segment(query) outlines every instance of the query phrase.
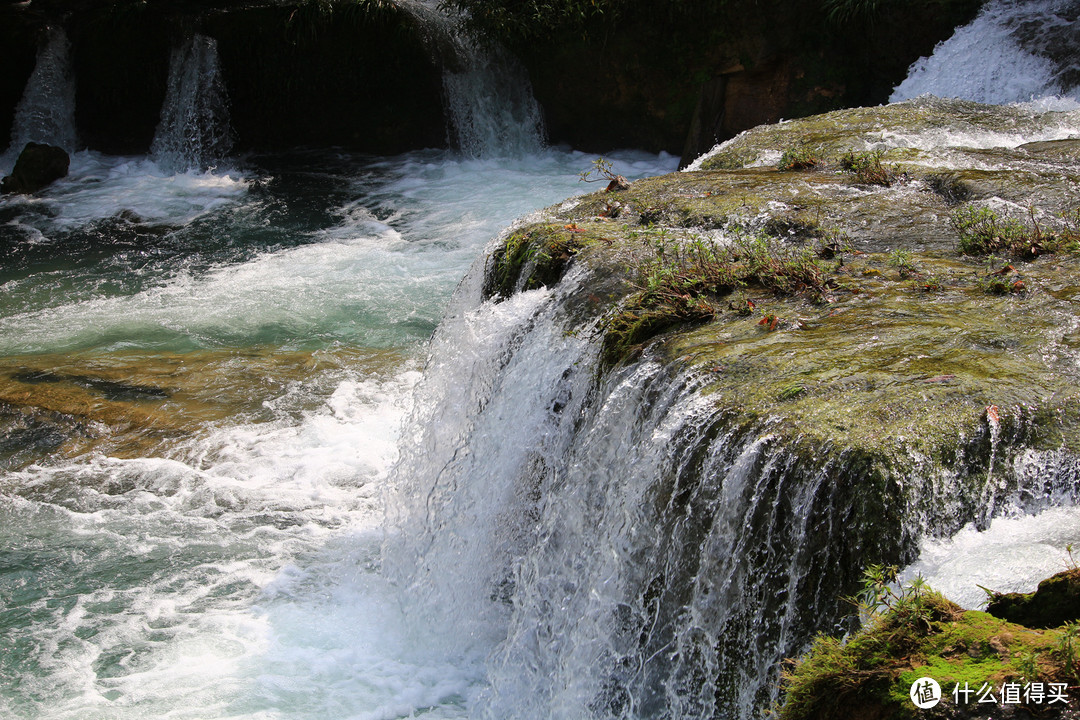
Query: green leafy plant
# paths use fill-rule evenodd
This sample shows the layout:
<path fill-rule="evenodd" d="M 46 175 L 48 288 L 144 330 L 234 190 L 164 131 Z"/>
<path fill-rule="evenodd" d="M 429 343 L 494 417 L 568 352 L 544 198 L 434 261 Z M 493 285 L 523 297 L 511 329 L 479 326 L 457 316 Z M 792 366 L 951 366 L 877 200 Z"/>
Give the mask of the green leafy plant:
<path fill-rule="evenodd" d="M 1058 642 L 1058 648 L 1065 671 L 1080 682 L 1080 663 L 1078 663 L 1078 653 L 1080 653 L 1080 624 L 1073 622 L 1066 622 L 1063 626 Z"/>
<path fill-rule="evenodd" d="M 1033 682 L 1037 680 L 1039 674 L 1038 667 L 1039 653 L 1033 650 L 1029 650 L 1018 658 L 1016 665 L 1018 671 L 1023 679 L 1028 682 Z"/>
<path fill-rule="evenodd" d="M 1004 252 L 1012 254 L 1033 255 L 1041 254 L 1041 242 L 1021 222 L 1000 215 L 988 207 L 968 205 L 955 210 L 950 217 L 953 228 L 960 237 L 959 250 L 964 254 L 971 255 Z"/>
<path fill-rule="evenodd" d="M 585 182 L 593 182 L 608 181 L 610 185 L 606 186 L 608 191 L 623 190 L 629 187 L 629 182 L 621 175 L 616 174 L 613 170 L 612 163 L 599 156 L 592 164 L 592 168 L 579 174 L 580 181 Z"/>
<path fill-rule="evenodd" d="M 779 169 L 788 171 L 793 170 L 802 170 L 811 169 L 820 163 L 819 158 L 809 149 L 805 147 L 793 147 L 785 150 L 782 154 L 778 164 Z"/>
<path fill-rule="evenodd" d="M 841 158 L 840 163 L 842 168 L 854 174 L 857 183 L 867 185 L 877 185 L 888 187 L 897 179 L 896 170 L 885 167 L 882 163 L 883 151 L 854 152 L 850 151 Z"/>
<path fill-rule="evenodd" d="M 907 278 L 917 273 L 917 269 L 912 260 L 911 252 L 905 249 L 897 248 L 890 253 L 888 257 L 888 264 L 897 270 L 901 278 Z"/>

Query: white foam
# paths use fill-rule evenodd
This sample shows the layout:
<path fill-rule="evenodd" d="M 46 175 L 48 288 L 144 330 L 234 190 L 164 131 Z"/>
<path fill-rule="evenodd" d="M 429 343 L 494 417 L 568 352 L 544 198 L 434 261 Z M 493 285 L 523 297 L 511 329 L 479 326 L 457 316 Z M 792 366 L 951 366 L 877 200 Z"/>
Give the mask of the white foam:
<path fill-rule="evenodd" d="M 72 155 L 69 175 L 35 196 L 5 196 L 0 202 L 38 206 L 46 215 L 43 226 L 46 231 L 71 229 L 127 212 L 144 221 L 166 223 L 176 226 L 187 224 L 200 217 L 219 210 L 243 197 L 249 188 L 249 181 L 240 171 L 228 169 L 174 173 L 164 170 L 151 160 L 144 158 L 109 156 L 92 151 L 81 151 Z"/>
<path fill-rule="evenodd" d="M 1064 9 L 1062 0 L 1044 0 L 1021 2 L 1014 0 L 995 0 L 986 4 L 972 23 L 956 30 L 952 37 L 938 45 L 931 56 L 922 58 L 913 64 L 906 79 L 894 90 L 889 102 L 896 102 L 928 94 L 994 104 L 1026 102 L 1049 96 L 1067 96 L 1080 101 L 1076 88 L 1062 87 L 1058 79 L 1062 70 L 1050 59 L 1034 50 L 1022 46 L 1015 33 L 1020 25 L 1039 25 L 1041 35 L 1051 28 L 1069 22 L 1057 14 Z"/>
<path fill-rule="evenodd" d="M 43 598 L 30 604 L 35 621 L 6 631 L 44 672 L 23 677 L 24 689 L 38 694 L 50 718 L 76 718 L 104 712 L 115 718 L 171 717 L 326 718 L 348 707 L 347 717 L 392 717 L 460 696 L 474 681 L 465 663 L 433 660 L 408 632 L 391 591 L 374 575 L 382 516 L 380 486 L 396 456 L 399 428 L 419 374 L 409 371 L 384 380 L 372 377 L 343 380 L 325 401 L 295 420 L 288 412 L 272 422 L 221 427 L 184 443 L 173 452 L 174 458 L 121 459 L 100 457 L 62 467 L 34 467 L 5 476 L 0 537 L 7 547 L 30 547 L 39 532 L 38 553 L 54 553 L 65 577 L 53 577 L 46 567 L 31 571 L 46 594 L 66 586 L 74 604 Z M 14 699 L 5 693 L 0 703 L 7 717 L 23 716 Z"/>
<path fill-rule="evenodd" d="M 918 561 L 904 570 L 903 576 L 906 580 L 921 574 L 932 587 L 967 609 L 978 609 L 985 606 L 987 595 L 979 586 L 998 592 L 1031 592 L 1040 581 L 1072 565 L 1065 548 L 1071 544 L 1076 548 L 1076 559 L 1080 561 L 1080 507 L 1059 507 L 1045 510 L 1035 515 L 994 519 L 986 531 L 978 531 L 972 526 L 966 527 L 948 540 L 923 540 Z"/>

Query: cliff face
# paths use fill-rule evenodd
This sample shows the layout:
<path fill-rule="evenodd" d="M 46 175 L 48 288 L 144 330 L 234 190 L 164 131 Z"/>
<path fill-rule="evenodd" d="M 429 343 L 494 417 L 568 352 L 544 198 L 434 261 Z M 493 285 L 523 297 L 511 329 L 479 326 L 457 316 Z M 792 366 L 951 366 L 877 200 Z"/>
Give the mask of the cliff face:
<path fill-rule="evenodd" d="M 774 1 L 768 3 L 742 2 L 657 5 L 646 10 L 631 2 L 610 9 L 580 27 L 540 31 L 512 47 L 528 67 L 538 100 L 544 105 L 551 139 L 598 152 L 614 147 L 636 147 L 682 154 L 684 165 L 716 143 L 759 124 L 841 108 L 882 103 L 905 76 L 910 65 L 974 16 L 980 0 L 878 3 L 870 14 L 830 15 L 827 3 Z M 499 3 L 462 1 L 456 4 L 473 9 Z"/>
<path fill-rule="evenodd" d="M 500 359 L 530 402 L 548 409 L 558 430 L 537 431 L 539 448 L 508 477 L 518 496 L 537 499 L 522 533 L 559 539 L 506 549 L 527 572 L 508 581 L 515 611 L 544 623 L 570 623 L 564 616 L 607 617 L 593 608 L 553 610 L 544 605 L 543 578 L 570 575 L 583 585 L 605 578 L 597 597 L 611 597 L 616 626 L 594 643 L 608 649 L 589 665 L 597 704 L 679 708 L 674 717 L 750 717 L 773 701 L 780 660 L 800 653 L 816 633 L 852 627 L 852 607 L 839 598 L 854 593 L 866 566 L 911 562 L 921 535 L 944 535 L 1017 507 L 1032 509 L 1075 499 L 1080 478 L 1076 342 L 1080 234 L 1074 189 L 1078 154 L 1077 115 L 922 99 L 885 107 L 842 111 L 751 130 L 701 159 L 692 171 L 639 181 L 620 191 L 615 168 L 596 164 L 613 189 L 569 200 L 512 229 L 494 246 L 481 289 L 486 313 L 541 305 Z M 606 557 L 633 557 L 617 567 L 592 567 L 578 578 L 561 549 L 589 544 L 573 562 L 600 563 Z"/>

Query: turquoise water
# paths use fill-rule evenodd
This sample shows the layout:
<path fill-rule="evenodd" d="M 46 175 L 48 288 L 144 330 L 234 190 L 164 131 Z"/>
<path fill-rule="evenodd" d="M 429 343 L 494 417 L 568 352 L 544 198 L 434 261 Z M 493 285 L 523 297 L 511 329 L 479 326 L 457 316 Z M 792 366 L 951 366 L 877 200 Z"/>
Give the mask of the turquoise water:
<path fill-rule="evenodd" d="M 166 173 L 148 159 L 76 153 L 70 176 L 38 196 L 0 198 L 0 548 L 0 715 L 6 718 L 372 718 L 460 716 L 484 683 L 483 661 L 491 639 L 446 637 L 404 611 L 400 596 L 379 571 L 388 470 L 394 462 L 427 344 L 456 286 L 487 243 L 518 216 L 587 189 L 577 178 L 594 158 L 562 149 L 522 158 L 467 159 L 446 151 L 423 151 L 386 159 L 324 152 L 246 158 L 207 172 Z M 614 155 L 617 171 L 632 177 L 674 170 L 675 158 L 625 152 Z"/>

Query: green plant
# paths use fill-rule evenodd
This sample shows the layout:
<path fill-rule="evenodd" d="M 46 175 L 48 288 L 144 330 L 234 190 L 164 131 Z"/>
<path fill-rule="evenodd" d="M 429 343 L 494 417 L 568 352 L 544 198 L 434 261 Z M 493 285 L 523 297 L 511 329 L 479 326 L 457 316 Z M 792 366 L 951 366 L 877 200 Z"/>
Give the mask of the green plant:
<path fill-rule="evenodd" d="M 959 249 L 961 253 L 971 255 L 1001 252 L 1016 253 L 1026 247 L 1028 251 L 1032 250 L 1028 232 L 1023 224 L 1010 218 L 1000 216 L 990 208 L 972 205 L 967 205 L 954 210 L 950 217 L 953 228 L 960 237 Z"/>
<path fill-rule="evenodd" d="M 1078 637 L 1080 637 L 1080 624 L 1073 622 L 1066 622 L 1063 626 L 1058 642 L 1058 651 L 1061 656 L 1065 671 L 1080 682 L 1080 663 L 1078 663 L 1078 653 L 1080 649 L 1078 645 Z"/>
<path fill-rule="evenodd" d="M 890 253 L 888 257 L 888 264 L 897 270 L 901 278 L 906 278 L 917 273 L 917 269 L 912 261 L 912 257 L 909 250 L 897 248 Z"/>
<path fill-rule="evenodd" d="M 991 255 L 986 260 L 984 274 L 978 277 L 976 281 L 976 286 L 986 293 L 996 295 L 1015 294 L 1023 292 L 1026 288 L 1025 283 L 1015 275 L 1015 269 L 1012 264 L 1005 263 L 996 256 Z"/>
<path fill-rule="evenodd" d="M 816 166 L 819 162 L 819 158 L 809 149 L 805 147 L 793 147 L 787 149 L 783 152 L 778 164 L 779 169 L 788 171 L 793 170 L 801 170 L 810 169 Z"/>
<path fill-rule="evenodd" d="M 615 179 L 617 176 L 612 169 L 613 166 L 611 162 L 601 157 L 599 157 L 592 161 L 592 168 L 579 174 L 580 181 L 585 182 L 596 182 Z"/>
<path fill-rule="evenodd" d="M 1018 658 L 1016 662 L 1016 667 L 1022 678 L 1027 682 L 1033 682 L 1037 680 L 1039 674 L 1038 667 L 1039 653 L 1033 650 L 1029 650 Z"/>
<path fill-rule="evenodd" d="M 938 292 L 944 290 L 945 284 L 945 280 L 941 277 L 937 275 L 932 275 L 921 282 L 921 288 L 928 292 Z"/>
<path fill-rule="evenodd" d="M 612 168 L 612 163 L 599 156 L 593 163 L 592 168 L 579 174 L 580 181 L 585 182 L 598 182 L 607 180 L 609 183 L 606 189 L 609 193 L 616 190 L 626 190 L 629 186 L 629 182 L 621 175 L 616 174 Z"/>
<path fill-rule="evenodd" d="M 770 236 L 738 234 L 722 245 L 704 237 L 676 239 L 652 230 L 648 235 L 648 247 L 654 254 L 653 258 L 640 264 L 635 283 L 637 289 L 606 322 L 602 359 L 606 366 L 614 365 L 627 355 L 633 347 L 677 324 L 711 319 L 718 312 L 715 300 L 745 286 L 753 286 L 784 295 L 807 293 L 820 297 L 825 293 L 825 273 L 813 251 L 807 247 L 790 245 Z"/>
<path fill-rule="evenodd" d="M 887 615 L 892 615 L 894 620 L 904 623 L 917 622 L 926 622 L 921 606 L 921 601 L 931 590 L 923 577 L 917 576 L 905 585 L 900 583 L 898 577 L 898 568 L 891 565 L 871 564 L 864 570 L 860 592 L 847 600 L 855 605 L 864 624 Z"/>
<path fill-rule="evenodd" d="M 840 164 L 843 169 L 854 174 L 857 183 L 867 185 L 878 185 L 886 187 L 891 186 L 897 176 L 895 170 L 885 167 L 882 163 L 883 151 L 871 151 L 858 153 L 850 151 L 841 158 Z"/>
<path fill-rule="evenodd" d="M 1037 220 L 1035 208 L 1028 208 L 1028 223 L 999 214 L 987 207 L 968 205 L 956 209 L 951 215 L 951 222 L 960 239 L 959 248 L 962 253 L 969 255 L 996 253 L 1003 253 L 1030 259 L 1046 253 L 1062 251 L 1080 252 L 1080 208 L 1065 212 L 1061 217 L 1061 228 L 1044 231 Z"/>

